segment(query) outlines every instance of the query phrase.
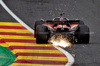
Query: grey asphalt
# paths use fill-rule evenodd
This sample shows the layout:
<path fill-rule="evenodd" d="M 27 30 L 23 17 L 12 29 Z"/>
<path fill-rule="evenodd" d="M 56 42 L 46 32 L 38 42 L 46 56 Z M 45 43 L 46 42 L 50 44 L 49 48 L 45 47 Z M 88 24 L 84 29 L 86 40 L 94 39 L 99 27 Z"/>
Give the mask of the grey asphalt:
<path fill-rule="evenodd" d="M 64 16 L 70 19 L 79 19 L 84 21 L 86 25 L 88 25 L 90 29 L 91 34 L 90 39 L 90 43 L 88 44 L 76 44 L 74 45 L 70 48 L 64 48 L 65 50 L 69 52 L 73 55 L 74 55 L 75 61 L 74 65 L 72 66 L 100 66 L 100 34 L 99 36 L 100 30 L 100 0 L 3 0 L 12 11 L 28 25 L 32 28 L 33 28 L 34 21 L 36 20 L 40 20 L 41 18 L 47 20 L 47 19 L 51 19 L 55 17 L 58 17 L 59 15 L 59 13 L 64 12 L 65 14 Z M 14 20 L 0 5 L 0 21 L 7 21 L 16 22 L 16 20 Z"/>
<path fill-rule="evenodd" d="M 1 4 L 0 6 L 0 22 L 12 22 L 10 21 L 15 22 L 17 21 L 11 17 L 5 10 L 6 9 L 2 8 Z"/>

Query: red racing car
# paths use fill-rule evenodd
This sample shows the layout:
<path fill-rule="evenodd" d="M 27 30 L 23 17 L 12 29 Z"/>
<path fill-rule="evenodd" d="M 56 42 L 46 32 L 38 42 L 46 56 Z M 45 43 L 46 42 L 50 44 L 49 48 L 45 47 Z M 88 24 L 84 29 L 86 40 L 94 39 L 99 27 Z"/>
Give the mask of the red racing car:
<path fill-rule="evenodd" d="M 88 44 L 89 42 L 90 35 L 89 34 L 89 27 L 86 25 L 85 25 L 83 21 L 79 20 L 70 20 L 66 18 L 62 17 L 62 14 L 59 15 L 61 16 L 53 19 L 54 20 L 50 20 L 44 21 L 45 20 L 35 21 L 34 24 L 34 37 L 36 37 L 36 43 L 48 43 L 49 38 L 50 38 L 56 33 L 60 33 L 66 37 L 67 39 L 68 37 L 68 40 L 72 43 L 84 43 Z"/>

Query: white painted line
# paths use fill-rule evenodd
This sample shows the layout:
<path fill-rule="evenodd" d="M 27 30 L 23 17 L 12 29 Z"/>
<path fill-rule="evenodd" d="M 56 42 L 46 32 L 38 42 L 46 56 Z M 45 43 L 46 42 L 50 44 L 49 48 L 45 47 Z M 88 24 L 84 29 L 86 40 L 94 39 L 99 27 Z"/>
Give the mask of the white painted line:
<path fill-rule="evenodd" d="M 0 3 L 5 10 L 17 21 L 21 24 L 27 29 L 34 34 L 34 30 L 32 29 L 26 24 L 18 17 L 10 10 L 2 0 L 0 0 Z"/>
<path fill-rule="evenodd" d="M 68 61 L 65 66 L 72 66 L 74 62 L 75 61 L 73 56 L 69 53 L 60 47 L 54 47 L 57 49 L 65 54 L 65 55 L 68 59 Z"/>
<path fill-rule="evenodd" d="M 34 30 L 32 29 L 27 25 L 18 17 L 8 8 L 2 0 L 0 0 L 0 3 L 5 10 L 15 19 L 21 24 L 34 34 Z M 72 55 L 63 49 L 59 47 L 54 47 L 57 49 L 65 54 L 65 55 L 68 59 L 68 64 L 67 62 L 65 66 L 72 66 L 74 62 L 74 59 Z"/>

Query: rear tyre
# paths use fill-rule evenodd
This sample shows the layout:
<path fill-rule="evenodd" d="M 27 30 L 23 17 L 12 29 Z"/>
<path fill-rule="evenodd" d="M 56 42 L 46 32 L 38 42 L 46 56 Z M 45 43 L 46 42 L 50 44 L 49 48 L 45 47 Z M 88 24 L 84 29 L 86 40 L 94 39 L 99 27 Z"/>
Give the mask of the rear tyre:
<path fill-rule="evenodd" d="M 89 35 L 90 34 L 86 35 L 87 36 L 83 38 L 82 43 L 88 44 L 89 42 Z"/>
<path fill-rule="evenodd" d="M 76 33 L 76 35 L 78 42 L 76 43 L 83 43 L 88 44 L 89 42 L 90 37 L 89 32 L 89 27 L 85 25 L 79 25 L 78 30 Z"/>
<path fill-rule="evenodd" d="M 36 39 L 36 29 L 37 25 L 42 25 L 43 23 L 43 21 L 37 21 L 35 22 L 34 23 L 34 36 Z"/>
<path fill-rule="evenodd" d="M 48 42 L 48 30 L 46 26 L 38 25 L 37 28 L 36 41 L 36 43 L 40 43 L 38 44 L 43 43 L 44 43 L 44 44 Z"/>
<path fill-rule="evenodd" d="M 79 23 L 80 25 L 84 25 L 84 23 L 81 19 Z"/>

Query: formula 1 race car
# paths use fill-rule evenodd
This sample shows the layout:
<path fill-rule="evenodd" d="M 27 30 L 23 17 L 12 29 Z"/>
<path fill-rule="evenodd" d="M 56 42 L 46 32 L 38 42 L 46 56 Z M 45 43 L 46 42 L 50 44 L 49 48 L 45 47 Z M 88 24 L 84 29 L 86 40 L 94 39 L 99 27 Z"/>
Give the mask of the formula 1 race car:
<path fill-rule="evenodd" d="M 89 27 L 86 25 L 85 25 L 83 21 L 79 20 L 70 20 L 61 16 L 64 14 L 60 14 L 60 17 L 54 18 L 53 20 L 49 20 L 45 21 L 44 20 L 36 21 L 34 23 L 34 37 L 36 37 L 36 43 L 48 43 L 49 38 L 51 38 L 55 33 L 59 33 L 63 34 L 67 39 L 68 37 L 68 40 L 72 43 L 87 43 L 85 44 L 89 43 L 89 37 L 90 39 L 89 31 Z"/>

